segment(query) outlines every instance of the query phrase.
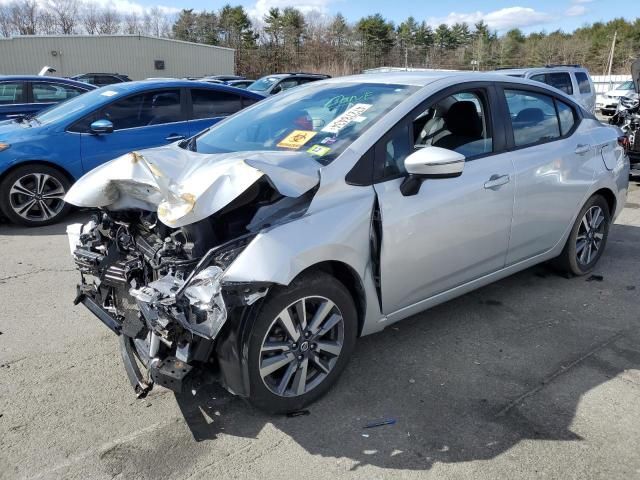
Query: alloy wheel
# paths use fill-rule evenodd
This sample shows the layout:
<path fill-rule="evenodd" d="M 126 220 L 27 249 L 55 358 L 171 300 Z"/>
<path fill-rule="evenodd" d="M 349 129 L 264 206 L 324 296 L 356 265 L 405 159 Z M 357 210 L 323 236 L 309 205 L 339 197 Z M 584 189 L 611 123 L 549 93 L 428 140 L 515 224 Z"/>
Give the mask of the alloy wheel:
<path fill-rule="evenodd" d="M 59 180 L 51 175 L 43 173 L 30 173 L 17 179 L 11 187 L 9 193 L 9 201 L 10 207 L 16 214 L 25 219 L 31 221 L 46 221 L 58 215 L 64 207 L 64 197 L 66 193 L 65 188 Z"/>
<path fill-rule="evenodd" d="M 606 226 L 605 217 L 601 207 L 595 205 L 588 209 L 581 221 L 576 240 L 576 257 L 580 265 L 589 265 L 597 256 L 603 242 Z"/>
<path fill-rule="evenodd" d="M 305 394 L 322 383 L 336 365 L 344 342 L 344 318 L 337 306 L 329 299 L 317 296 L 308 296 L 300 299 L 283 309 L 271 323 L 263 340 L 259 357 L 259 373 L 266 387 L 274 394 L 285 397 L 293 397 Z"/>

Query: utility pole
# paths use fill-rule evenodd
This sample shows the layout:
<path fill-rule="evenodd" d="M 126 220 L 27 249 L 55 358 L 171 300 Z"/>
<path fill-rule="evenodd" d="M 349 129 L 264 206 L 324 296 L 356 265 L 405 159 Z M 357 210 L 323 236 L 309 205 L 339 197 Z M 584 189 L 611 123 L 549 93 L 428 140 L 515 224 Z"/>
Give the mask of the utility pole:
<path fill-rule="evenodd" d="M 408 47 L 405 45 L 405 64 L 405 70 L 408 71 Z"/>
<path fill-rule="evenodd" d="M 609 81 L 609 88 L 612 88 L 611 75 L 612 65 L 614 57 L 615 48 L 617 36 L 617 31 L 615 31 L 608 60 L 608 69 L 607 74 Z"/>

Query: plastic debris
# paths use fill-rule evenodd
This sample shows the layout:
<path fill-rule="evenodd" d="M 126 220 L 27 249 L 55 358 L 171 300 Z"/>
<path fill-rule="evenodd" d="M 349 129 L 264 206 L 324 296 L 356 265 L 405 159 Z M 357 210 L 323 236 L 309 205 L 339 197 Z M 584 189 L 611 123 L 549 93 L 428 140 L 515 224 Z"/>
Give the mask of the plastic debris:
<path fill-rule="evenodd" d="M 396 419 L 390 418 L 389 419 L 385 419 L 365 425 L 363 428 L 367 429 L 372 428 L 374 428 L 387 425 L 393 425 L 396 423 Z"/>
<path fill-rule="evenodd" d="M 586 280 L 587 282 L 596 281 L 600 282 L 603 281 L 603 276 L 601 275 L 594 275 L 596 274 L 589 276 Z"/>

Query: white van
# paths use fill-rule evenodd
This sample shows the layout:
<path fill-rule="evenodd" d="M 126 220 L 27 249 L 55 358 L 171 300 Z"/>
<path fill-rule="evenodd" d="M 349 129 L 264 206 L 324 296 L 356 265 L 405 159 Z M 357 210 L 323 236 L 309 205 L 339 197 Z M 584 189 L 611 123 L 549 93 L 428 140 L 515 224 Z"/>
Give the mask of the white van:
<path fill-rule="evenodd" d="M 494 73 L 516 77 L 525 78 L 544 83 L 552 86 L 571 96 L 589 112 L 595 113 L 596 101 L 596 92 L 591 78 L 587 70 L 579 65 L 548 65 L 544 67 L 526 68 L 509 68 L 496 70 Z"/>

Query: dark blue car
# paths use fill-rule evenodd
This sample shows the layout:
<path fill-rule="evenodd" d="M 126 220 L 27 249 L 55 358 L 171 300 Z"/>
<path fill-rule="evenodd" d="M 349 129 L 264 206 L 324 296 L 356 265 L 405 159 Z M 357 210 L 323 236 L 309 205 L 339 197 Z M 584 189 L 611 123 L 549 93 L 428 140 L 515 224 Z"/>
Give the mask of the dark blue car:
<path fill-rule="evenodd" d="M 81 82 L 63 78 L 31 75 L 32 76 L 0 76 L 0 120 L 35 114 L 44 109 L 82 94 L 95 89 L 96 86 Z"/>
<path fill-rule="evenodd" d="M 68 207 L 63 198 L 71 184 L 86 172 L 105 162 L 131 151 L 158 146 L 178 141 L 194 135 L 225 117 L 264 98 L 262 95 L 227 86 L 193 81 L 163 80 L 120 83 L 100 88 L 53 107 L 32 117 L 0 122 L 0 209 L 11 221 L 30 226 L 45 225 L 56 221 L 66 214 Z"/>

